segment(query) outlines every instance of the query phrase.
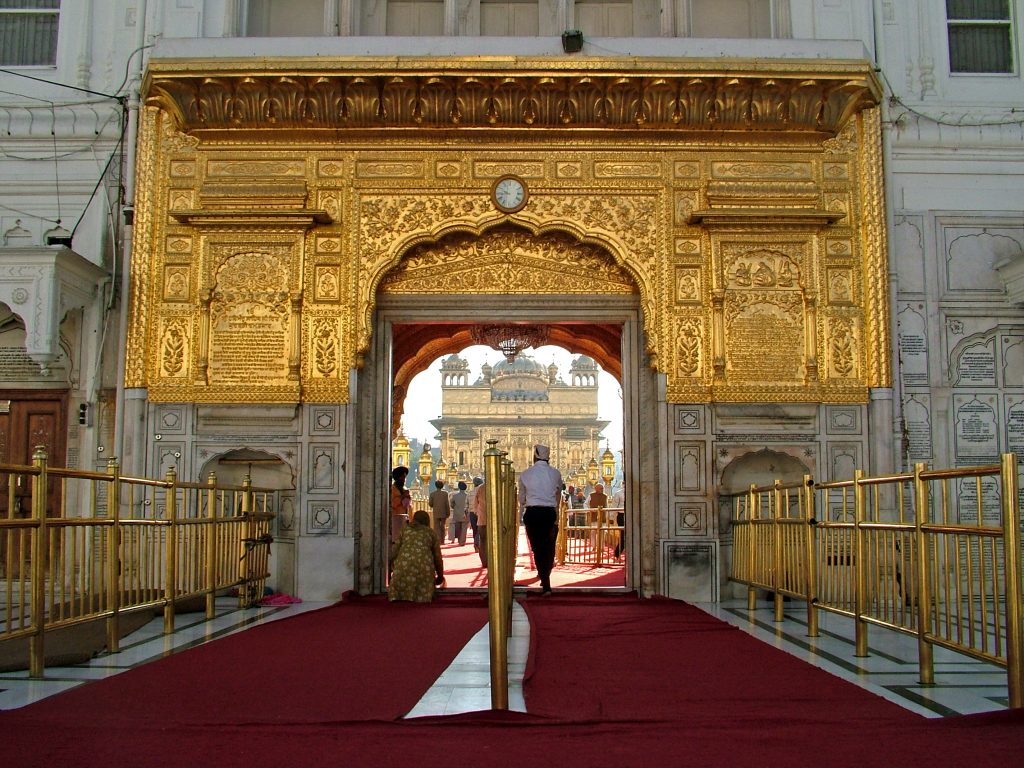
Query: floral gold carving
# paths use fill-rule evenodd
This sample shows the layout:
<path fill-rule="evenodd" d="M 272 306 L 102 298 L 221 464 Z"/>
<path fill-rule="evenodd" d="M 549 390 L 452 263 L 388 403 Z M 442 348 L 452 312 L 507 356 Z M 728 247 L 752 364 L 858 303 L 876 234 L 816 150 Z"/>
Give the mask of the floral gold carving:
<path fill-rule="evenodd" d="M 560 178 L 565 178 L 570 179 L 579 178 L 582 174 L 582 164 L 578 162 L 562 162 L 556 164 L 556 175 Z"/>
<path fill-rule="evenodd" d="M 253 177 L 268 176 L 305 177 L 305 163 L 300 161 L 289 162 L 275 161 L 210 161 L 207 167 L 207 177 Z"/>
<path fill-rule="evenodd" d="M 512 174 L 525 178 L 542 178 L 544 174 L 544 162 L 539 162 L 498 161 L 500 162 L 478 162 L 474 164 L 474 175 L 478 178 L 496 178 L 503 175 Z"/>
<path fill-rule="evenodd" d="M 659 178 L 663 172 L 660 163 L 632 163 L 610 162 L 596 162 L 594 168 L 595 177 L 602 178 Z"/>
<path fill-rule="evenodd" d="M 338 342 L 333 320 L 322 319 L 317 321 L 314 333 L 314 357 L 316 372 L 319 377 L 330 377 L 337 374 L 338 366 Z"/>
<path fill-rule="evenodd" d="M 808 179 L 812 177 L 811 163 L 741 162 L 718 162 L 712 164 L 712 177 L 717 178 L 767 179 Z"/>
<path fill-rule="evenodd" d="M 856 339 L 851 321 L 841 318 L 834 321 L 832 325 L 832 335 L 830 341 L 830 352 L 832 373 L 839 377 L 849 377 L 855 374 L 856 370 L 857 350 Z"/>
<path fill-rule="evenodd" d="M 189 283 L 190 269 L 188 266 L 176 265 L 170 265 L 165 267 L 164 276 L 165 274 L 163 297 L 165 301 L 187 301 L 189 297 Z"/>
<path fill-rule="evenodd" d="M 358 177 L 365 178 L 377 177 L 382 178 L 420 178 L 424 176 L 424 168 L 422 163 L 416 162 L 361 161 L 356 163 L 356 173 Z"/>
<path fill-rule="evenodd" d="M 187 341 L 187 326 L 183 320 L 177 319 L 169 322 L 164 329 L 161 348 L 161 375 L 168 377 L 180 377 L 186 374 L 185 366 Z"/>
<path fill-rule="evenodd" d="M 675 274 L 676 298 L 676 303 L 683 304 L 700 302 L 700 268 L 690 268 L 676 267 Z"/>
<path fill-rule="evenodd" d="M 337 266 L 318 266 L 316 269 L 316 280 L 315 299 L 318 301 L 336 301 L 340 299 L 340 268 Z"/>
<path fill-rule="evenodd" d="M 677 331 L 676 342 L 676 370 L 681 377 L 694 377 L 699 373 L 701 362 L 702 323 L 697 319 L 688 318 L 680 321 Z"/>
<path fill-rule="evenodd" d="M 455 284 L 468 293 L 491 294 L 580 293 L 591 295 L 598 285 L 603 293 L 635 293 L 636 289 L 631 277 L 613 262 L 604 249 L 578 242 L 564 235 L 554 234 L 538 237 L 522 230 L 500 229 L 491 230 L 480 236 L 459 235 L 446 238 L 439 243 L 417 246 L 404 257 L 401 264 L 389 273 L 381 283 L 380 292 L 389 294 L 437 293 L 440 285 Z"/>
<path fill-rule="evenodd" d="M 451 179 L 461 177 L 462 170 L 460 164 L 446 161 L 442 162 L 438 162 L 435 166 L 435 175 L 441 178 Z"/>

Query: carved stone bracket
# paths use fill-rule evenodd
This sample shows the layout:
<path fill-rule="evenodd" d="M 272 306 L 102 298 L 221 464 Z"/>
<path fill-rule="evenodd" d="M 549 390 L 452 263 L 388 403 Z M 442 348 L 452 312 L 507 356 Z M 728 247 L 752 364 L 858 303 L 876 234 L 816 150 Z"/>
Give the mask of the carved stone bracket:
<path fill-rule="evenodd" d="M 60 322 L 69 310 L 89 306 L 98 285 L 105 275 L 103 270 L 68 248 L 35 247 L 31 248 L 5 248 L 0 251 L 0 299 L 25 323 L 26 337 L 26 353 L 47 373 L 60 354 Z"/>

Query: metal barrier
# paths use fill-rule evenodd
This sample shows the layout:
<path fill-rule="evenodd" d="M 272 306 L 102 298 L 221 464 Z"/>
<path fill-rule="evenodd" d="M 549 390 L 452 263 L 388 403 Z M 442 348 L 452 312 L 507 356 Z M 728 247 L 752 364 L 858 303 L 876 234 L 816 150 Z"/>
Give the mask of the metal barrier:
<path fill-rule="evenodd" d="M 165 633 L 174 631 L 175 602 L 205 595 L 206 618 L 213 618 L 216 592 L 237 587 L 242 608 L 259 601 L 268 572 L 270 525 L 276 506 L 276 490 L 252 488 L 248 476 L 241 487 L 218 485 L 212 473 L 207 484 L 179 482 L 172 468 L 162 481 L 121 476 L 116 460 L 110 460 L 106 473 L 48 467 L 45 449 L 36 448 L 31 466 L 0 465 L 0 476 L 6 479 L 7 493 L 0 511 L 0 560 L 4 581 L 3 606 L 5 619 L 0 625 L 0 640 L 30 637 L 30 676 L 43 676 L 45 634 L 58 628 L 99 619 L 107 620 L 107 650 L 119 651 L 119 613 L 130 610 L 162 607 Z M 55 516 L 46 514 L 51 499 L 58 505 Z M 30 513 L 20 517 L 25 500 L 30 501 Z"/>
<path fill-rule="evenodd" d="M 602 565 L 606 562 L 620 559 L 623 551 L 621 544 L 624 533 L 624 527 L 619 521 L 619 515 L 625 511 L 623 507 L 613 508 L 575 509 L 569 508 L 563 499 L 559 509 L 558 537 L 556 543 L 556 561 L 562 565 L 568 563 Z"/>
<path fill-rule="evenodd" d="M 515 564 L 519 534 L 519 520 L 515 474 L 511 461 L 506 458 L 507 453 L 497 450 L 497 439 L 490 439 L 484 453 L 485 475 L 485 488 L 487 495 L 488 596 L 491 688 L 491 709 L 508 710 L 508 639 L 511 634 L 512 600 Z"/>
<path fill-rule="evenodd" d="M 1000 464 L 959 469 L 931 470 L 917 463 L 912 473 L 873 478 L 858 470 L 852 480 L 816 484 L 806 475 L 803 483 L 751 488 L 743 494 L 722 497 L 732 499 L 734 551 L 731 580 L 748 585 L 748 608 L 754 609 L 757 587 L 774 593 L 775 620 L 781 622 L 784 596 L 806 600 L 808 636 L 818 635 L 817 610 L 825 610 L 854 618 L 856 656 L 868 656 L 868 626 L 875 625 L 917 636 L 920 682 L 934 683 L 933 648 L 939 646 L 1006 667 L 1010 707 L 1024 707 L 1024 641 L 1021 563 L 1021 503 L 1016 456 L 1004 453 Z"/>

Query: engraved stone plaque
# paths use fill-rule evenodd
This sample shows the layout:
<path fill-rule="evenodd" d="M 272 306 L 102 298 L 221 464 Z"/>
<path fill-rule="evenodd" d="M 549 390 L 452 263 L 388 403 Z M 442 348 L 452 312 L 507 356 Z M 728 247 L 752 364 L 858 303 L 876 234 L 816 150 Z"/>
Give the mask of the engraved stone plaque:
<path fill-rule="evenodd" d="M 230 384 L 251 384 L 255 370 L 259 372 L 263 382 L 282 382 L 287 380 L 288 368 L 287 344 L 288 334 L 288 277 L 285 267 L 269 253 L 243 253 L 231 257 L 221 268 L 210 309 L 211 319 L 210 368 L 211 382 Z"/>
<path fill-rule="evenodd" d="M 917 385 L 926 386 L 928 382 L 927 338 L 924 318 L 919 309 L 908 305 L 902 308 L 898 314 L 898 335 L 902 377 L 905 385 Z"/>
<path fill-rule="evenodd" d="M 1006 451 L 1015 453 L 1019 461 L 1024 462 L 1024 396 L 1006 395 L 1006 415 L 1005 422 L 1006 438 L 1005 443 Z"/>
<path fill-rule="evenodd" d="M 995 357 L 993 339 L 989 338 L 975 343 L 967 344 L 954 353 L 953 365 L 951 367 L 951 375 L 954 385 L 961 386 L 995 386 Z"/>
<path fill-rule="evenodd" d="M 727 326 L 727 377 L 735 381 L 798 382 L 804 379 L 804 331 L 796 303 L 801 299 L 792 291 L 792 296 L 766 297 L 760 300 L 753 296 L 740 297 L 734 302 L 730 302 L 733 316 Z"/>
<path fill-rule="evenodd" d="M 999 459 L 997 417 L 994 395 L 979 397 L 968 395 L 958 395 L 954 397 L 955 429 L 955 456 L 957 464 L 969 466 L 997 463 Z"/>
<path fill-rule="evenodd" d="M 914 394 L 907 399 L 904 404 L 904 417 L 905 427 L 909 444 L 909 457 L 912 462 L 926 462 L 931 460 L 933 455 L 932 448 L 931 419 L 930 411 L 931 405 L 930 394 Z"/>

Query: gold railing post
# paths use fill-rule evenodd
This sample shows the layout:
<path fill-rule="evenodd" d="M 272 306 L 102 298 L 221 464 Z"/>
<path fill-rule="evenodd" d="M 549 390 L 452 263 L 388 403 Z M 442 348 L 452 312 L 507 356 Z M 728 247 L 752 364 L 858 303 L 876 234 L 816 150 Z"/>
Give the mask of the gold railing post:
<path fill-rule="evenodd" d="M 600 506 L 597 510 L 596 547 L 596 565 L 599 567 L 603 565 L 604 535 L 604 508 Z"/>
<path fill-rule="evenodd" d="M 207 619 L 213 619 L 215 615 L 215 603 L 217 583 L 217 567 L 219 530 L 218 525 L 216 479 L 216 472 L 210 472 L 208 478 L 209 487 L 206 491 L 208 515 L 210 521 L 206 541 L 206 589 L 205 610 Z"/>
<path fill-rule="evenodd" d="M 504 627 L 505 613 L 501 598 L 501 577 L 504 567 L 503 563 L 505 546 L 501 539 L 501 528 L 502 516 L 500 508 L 504 503 L 505 492 L 501 486 L 500 453 L 496 447 L 498 440 L 489 438 L 484 455 L 486 491 L 488 495 L 487 522 L 490 534 L 487 538 L 488 554 L 488 594 L 491 708 L 497 710 L 508 710 L 507 655 L 507 633 Z"/>
<path fill-rule="evenodd" d="M 756 590 L 754 583 L 757 579 L 756 567 L 757 559 L 756 554 L 759 544 L 759 532 L 755 522 L 757 518 L 756 509 L 756 502 L 755 485 L 751 484 L 748 489 L 747 514 L 749 530 L 748 539 L 749 545 L 748 550 L 748 573 L 747 608 L 750 612 L 756 610 Z"/>
<path fill-rule="evenodd" d="M 566 529 L 568 517 L 564 498 L 560 500 L 558 510 L 558 531 L 556 541 L 556 562 L 560 565 L 564 565 L 566 557 L 566 546 L 567 536 Z"/>
<path fill-rule="evenodd" d="M 30 678 L 43 678 L 45 663 L 44 636 L 45 626 L 46 562 L 48 531 L 46 523 L 47 493 L 47 451 L 45 446 L 36 446 L 33 455 L 33 465 L 38 471 L 32 478 L 32 516 L 36 523 L 36 534 L 32 555 L 31 625 L 32 631 L 30 642 Z"/>
<path fill-rule="evenodd" d="M 165 553 L 166 558 L 165 567 L 165 602 L 163 616 L 163 628 L 166 635 L 174 632 L 175 616 L 175 604 L 177 573 L 177 485 L 176 468 L 172 466 L 167 471 L 165 479 L 168 485 L 164 490 L 165 496 L 165 512 L 168 523 L 164 528 L 166 532 Z"/>
<path fill-rule="evenodd" d="M 515 474 L 512 463 L 507 457 L 507 452 L 502 451 L 501 456 L 503 487 L 505 499 L 503 513 L 504 521 L 503 538 L 505 543 L 506 553 L 502 585 L 502 599 L 505 611 L 505 621 L 504 628 L 506 638 L 511 636 L 512 600 L 516 554 L 518 541 L 518 529 L 515 504 L 516 499 L 515 482 Z"/>
<path fill-rule="evenodd" d="M 248 554 L 253 551 L 250 547 L 255 539 L 255 521 L 253 515 L 253 497 L 251 476 L 247 473 L 243 480 L 242 503 L 242 514 L 244 522 L 244 530 L 241 537 L 240 575 L 241 583 L 239 591 L 240 607 L 247 608 L 255 604 L 261 596 L 257 597 L 251 594 L 251 588 L 250 584 L 252 567 Z"/>
<path fill-rule="evenodd" d="M 854 470 L 854 552 L 855 604 L 855 657 L 868 657 L 868 623 L 863 619 L 866 612 L 867 572 L 865 557 L 866 548 L 862 528 L 866 515 L 865 492 L 862 482 L 865 475 L 864 470 Z"/>
<path fill-rule="evenodd" d="M 781 481 L 776 478 L 773 483 L 772 498 L 773 502 L 772 529 L 772 572 L 774 622 L 784 622 L 784 599 L 781 589 L 783 582 L 783 543 L 781 513 L 782 503 L 782 495 L 780 489 Z"/>
<path fill-rule="evenodd" d="M 802 490 L 806 520 L 805 533 L 805 566 L 807 617 L 807 636 L 816 638 L 819 634 L 817 600 L 817 565 L 815 557 L 815 547 L 816 525 L 815 506 L 816 502 L 813 479 L 811 475 L 804 474 Z"/>
<path fill-rule="evenodd" d="M 110 613 L 107 622 L 107 646 L 110 653 L 118 653 L 120 636 L 119 621 L 119 614 L 121 598 L 120 527 L 120 478 L 119 463 L 114 456 L 108 460 L 107 473 L 112 478 L 107 496 L 108 502 L 108 517 L 111 521 L 107 542 L 107 609 Z"/>
<path fill-rule="evenodd" d="M 917 595 L 913 596 L 917 604 L 917 628 L 919 667 L 919 683 L 926 685 L 934 685 L 933 647 L 928 638 L 931 628 L 932 606 L 930 572 L 931 560 L 929 556 L 928 541 L 924 528 L 929 521 L 930 491 L 926 480 L 921 477 L 928 467 L 925 463 L 915 463 L 914 468 L 915 543 L 917 557 L 916 568 Z"/>
<path fill-rule="evenodd" d="M 1024 616 L 1024 607 L 1022 603 L 1020 516 L 1018 489 L 1018 467 L 1015 453 L 1005 453 L 1001 458 L 1002 519 L 1004 542 L 1004 561 L 1006 605 L 1008 701 L 1010 708 L 1024 708 L 1024 631 L 1021 626 Z"/>

